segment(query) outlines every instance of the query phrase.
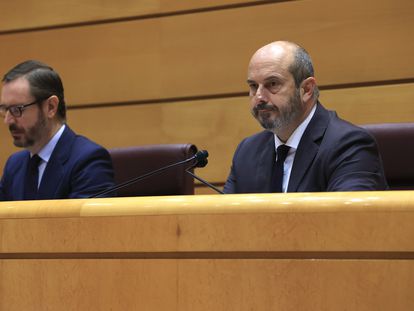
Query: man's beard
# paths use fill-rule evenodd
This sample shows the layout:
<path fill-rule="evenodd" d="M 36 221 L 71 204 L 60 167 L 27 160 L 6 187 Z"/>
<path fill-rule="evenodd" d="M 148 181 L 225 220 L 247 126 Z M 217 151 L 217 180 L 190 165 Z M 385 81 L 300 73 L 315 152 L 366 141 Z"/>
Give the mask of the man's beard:
<path fill-rule="evenodd" d="M 280 109 L 268 103 L 263 102 L 259 104 L 252 108 L 251 112 L 253 116 L 257 119 L 263 128 L 277 134 L 279 131 L 284 129 L 291 125 L 293 121 L 299 118 L 303 111 L 300 95 L 299 89 L 296 89 L 294 95 L 290 98 L 287 106 Z M 277 117 L 273 116 L 275 111 L 280 115 Z M 261 110 L 268 110 L 266 111 L 259 111 Z"/>
<path fill-rule="evenodd" d="M 38 118 L 35 124 L 31 127 L 25 130 L 21 128 L 14 124 L 11 124 L 9 127 L 10 132 L 13 131 L 24 131 L 21 139 L 14 139 L 13 143 L 17 147 L 27 148 L 32 146 L 41 139 L 44 134 L 45 136 L 46 128 L 46 119 L 41 110 L 39 109 Z"/>

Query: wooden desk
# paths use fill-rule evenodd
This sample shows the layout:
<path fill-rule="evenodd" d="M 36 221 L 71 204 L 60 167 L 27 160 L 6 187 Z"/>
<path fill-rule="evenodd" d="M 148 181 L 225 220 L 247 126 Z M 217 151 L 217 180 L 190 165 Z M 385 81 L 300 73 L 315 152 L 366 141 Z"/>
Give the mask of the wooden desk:
<path fill-rule="evenodd" d="M 185 196 L 78 200 L 11 202 L 0 203 L 0 310 L 186 310 L 190 311 L 215 310 L 414 310 L 414 191 L 391 192 L 380 192 L 290 194 Z"/>

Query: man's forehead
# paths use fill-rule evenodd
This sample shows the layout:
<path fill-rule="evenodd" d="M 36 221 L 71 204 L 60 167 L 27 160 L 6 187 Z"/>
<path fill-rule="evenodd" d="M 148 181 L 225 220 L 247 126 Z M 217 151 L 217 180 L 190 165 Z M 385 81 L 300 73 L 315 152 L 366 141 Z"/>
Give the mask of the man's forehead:
<path fill-rule="evenodd" d="M 258 62 L 251 62 L 248 69 L 248 80 L 268 80 L 273 78 L 282 79 L 286 79 L 290 74 L 289 67 L 289 63 L 283 62 L 279 62 L 274 60 L 268 59 L 270 60 L 265 60 Z"/>
<path fill-rule="evenodd" d="M 3 81 L 1 92 L 1 103 L 4 104 L 8 104 L 8 101 L 24 101 L 31 97 L 30 85 L 28 81 L 25 77 L 20 77 L 16 79 L 5 83 Z"/>
<path fill-rule="evenodd" d="M 12 88 L 18 90 L 30 90 L 30 86 L 29 82 L 25 76 L 22 76 L 7 82 L 3 82 L 3 87 Z"/>
<path fill-rule="evenodd" d="M 266 46 L 256 52 L 251 59 L 248 68 L 248 74 L 261 74 L 268 75 L 272 73 L 285 75 L 289 72 L 289 68 L 293 61 L 293 54 L 291 49 L 286 49 L 277 45 L 272 45 L 270 46 Z"/>
<path fill-rule="evenodd" d="M 253 55 L 252 60 L 256 58 L 259 59 L 270 59 L 283 61 L 287 61 L 287 62 L 291 61 L 295 51 L 297 47 L 289 43 L 283 42 L 274 42 L 263 47 L 256 51 L 257 52 Z"/>

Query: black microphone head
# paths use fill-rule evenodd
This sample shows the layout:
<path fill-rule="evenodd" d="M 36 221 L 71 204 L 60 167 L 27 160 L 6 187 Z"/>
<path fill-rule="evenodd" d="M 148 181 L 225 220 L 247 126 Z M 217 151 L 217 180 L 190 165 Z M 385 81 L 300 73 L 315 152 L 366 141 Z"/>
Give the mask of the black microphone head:
<path fill-rule="evenodd" d="M 209 155 L 207 150 L 201 150 L 197 152 L 195 156 L 195 159 L 198 161 L 205 159 L 207 159 L 207 158 Z"/>
<path fill-rule="evenodd" d="M 196 165 L 195 167 L 199 167 L 200 168 L 204 167 L 208 164 L 208 160 L 205 158 L 206 159 L 199 160 Z"/>
<path fill-rule="evenodd" d="M 195 156 L 195 159 L 197 162 L 195 166 L 196 167 L 205 167 L 207 165 L 208 161 L 207 159 L 208 155 L 209 155 L 207 150 L 201 150 L 197 152 Z"/>

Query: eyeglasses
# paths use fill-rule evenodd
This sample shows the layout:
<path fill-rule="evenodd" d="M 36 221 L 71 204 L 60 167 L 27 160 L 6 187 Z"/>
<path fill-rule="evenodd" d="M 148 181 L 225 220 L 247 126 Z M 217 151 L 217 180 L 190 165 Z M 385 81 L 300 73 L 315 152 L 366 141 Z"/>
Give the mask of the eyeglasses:
<path fill-rule="evenodd" d="M 28 107 L 32 105 L 36 104 L 40 101 L 37 100 L 33 102 L 28 104 L 22 105 L 11 105 L 13 106 L 0 105 L 0 115 L 4 118 L 7 112 L 8 110 L 12 116 L 17 118 L 22 116 L 23 111 Z"/>

